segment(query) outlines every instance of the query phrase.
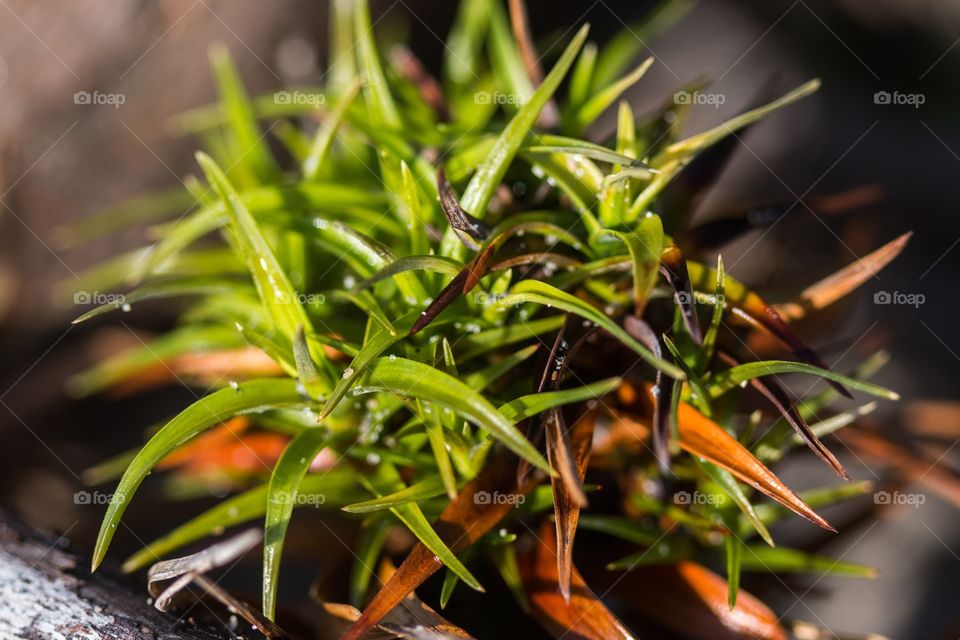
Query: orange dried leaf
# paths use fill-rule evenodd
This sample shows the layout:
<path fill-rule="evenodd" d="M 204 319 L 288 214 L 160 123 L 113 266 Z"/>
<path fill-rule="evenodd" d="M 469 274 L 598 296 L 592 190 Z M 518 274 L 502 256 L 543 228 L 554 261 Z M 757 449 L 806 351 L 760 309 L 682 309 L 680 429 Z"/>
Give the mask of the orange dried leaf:
<path fill-rule="evenodd" d="M 811 522 L 827 530 L 836 531 L 829 523 L 819 516 L 748 450 L 719 425 L 685 402 L 680 402 L 677 415 L 678 432 L 681 448 L 691 454 L 707 460 L 727 470 L 741 481 L 755 488 Z M 622 434 L 635 433 L 639 435 L 649 434 L 649 429 L 628 428 L 629 414 L 623 417 L 613 412 L 614 420 L 626 423 L 613 428 L 614 432 Z M 647 403 L 652 405 L 652 385 L 647 385 Z M 632 416 L 632 421 L 636 423 L 636 416 Z"/>
<path fill-rule="evenodd" d="M 690 453 L 705 459 L 727 470 L 740 480 L 757 489 L 811 522 L 827 530 L 836 531 L 830 524 L 817 514 L 792 491 L 772 472 L 722 427 L 705 416 L 687 403 L 681 402 L 678 409 L 678 428 L 681 448 Z"/>
<path fill-rule="evenodd" d="M 912 232 L 907 232 L 835 273 L 806 288 L 795 300 L 774 306 L 786 320 L 797 320 L 814 311 L 822 309 L 845 296 L 871 278 L 900 254 L 912 235 Z"/>
<path fill-rule="evenodd" d="M 691 562 L 681 562 L 671 565 L 657 565 L 637 568 L 623 575 L 616 586 L 624 594 L 629 594 L 631 604 L 649 618 L 691 640 L 787 640 L 787 634 L 779 623 L 778 618 L 768 607 L 751 594 L 741 589 L 734 608 L 730 609 L 727 602 L 728 590 L 727 581 L 698 564 Z"/>
<path fill-rule="evenodd" d="M 626 639 L 635 637 L 609 610 L 603 603 L 587 586 L 579 572 L 571 566 L 571 586 L 569 599 L 564 599 L 559 590 L 559 579 L 557 567 L 557 550 L 553 528 L 549 523 L 544 523 L 535 539 L 530 540 L 533 544 L 532 549 L 519 555 L 519 566 L 533 616 L 553 637 L 574 640 L 609 640 Z"/>
<path fill-rule="evenodd" d="M 222 384 L 227 377 L 245 378 L 278 376 L 283 374 L 282 368 L 262 350 L 253 346 L 200 353 L 187 353 L 181 354 L 165 362 L 159 362 L 140 371 L 135 375 L 122 381 L 110 390 L 113 394 L 121 397 L 180 380 L 196 381 L 207 386 Z"/>
<path fill-rule="evenodd" d="M 539 481 L 537 474 L 528 474 L 528 480 L 521 485 L 517 483 L 516 457 L 498 451 L 490 460 L 478 476 L 466 485 L 433 525 L 437 533 L 447 546 L 455 553 L 471 545 L 503 519 L 514 506 L 516 501 L 501 501 L 482 499 L 496 493 L 522 495 L 529 493 Z M 444 565 L 422 543 L 418 543 L 397 570 L 383 586 L 347 633 L 343 636 L 343 640 L 358 640 L 378 623 L 410 593 Z"/>
<path fill-rule="evenodd" d="M 169 469 L 187 464 L 211 451 L 218 449 L 226 445 L 237 441 L 250 424 L 249 420 L 242 416 L 236 416 L 209 431 L 201 435 L 164 457 L 155 467 L 159 470 Z"/>

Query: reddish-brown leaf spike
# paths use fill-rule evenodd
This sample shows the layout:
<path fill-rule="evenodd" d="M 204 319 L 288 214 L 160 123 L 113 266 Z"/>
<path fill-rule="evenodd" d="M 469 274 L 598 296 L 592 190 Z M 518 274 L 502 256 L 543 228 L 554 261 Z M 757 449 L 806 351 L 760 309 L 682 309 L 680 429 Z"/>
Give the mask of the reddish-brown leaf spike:
<path fill-rule="evenodd" d="M 573 566 L 572 561 L 573 543 L 581 508 L 586 505 L 586 497 L 583 491 L 582 483 L 589 461 L 595 422 L 595 414 L 589 412 L 579 417 L 565 437 L 567 453 L 570 457 L 569 462 L 575 475 L 572 479 L 565 479 L 562 465 L 554 463 L 557 454 L 552 452 L 551 440 L 557 439 L 558 435 L 551 435 L 551 427 L 547 428 L 548 455 L 554 468 L 560 469 L 561 478 L 551 478 L 554 497 L 554 511 L 556 523 L 557 564 L 558 586 L 563 597 L 569 603 L 571 599 L 571 585 L 573 577 Z M 566 427 L 562 420 L 562 413 L 557 409 L 558 419 L 555 427 L 563 433 L 567 433 Z"/>
<path fill-rule="evenodd" d="M 758 377 L 750 380 L 750 385 L 768 399 L 809 447 L 813 451 L 822 459 L 842 478 L 846 480 L 850 479 L 849 475 L 837 459 L 810 428 L 796 409 L 796 403 L 787 391 L 772 377 Z M 732 366 L 739 364 L 735 359 L 723 352 L 718 352 L 718 357 L 726 363 Z"/>
<path fill-rule="evenodd" d="M 717 424 L 686 403 L 681 402 L 678 409 L 678 426 L 681 448 L 692 454 L 705 459 L 727 470 L 740 480 L 755 488 L 811 522 L 830 531 L 837 532 L 829 523 L 816 513 L 792 491 L 771 471 L 732 436 Z"/>

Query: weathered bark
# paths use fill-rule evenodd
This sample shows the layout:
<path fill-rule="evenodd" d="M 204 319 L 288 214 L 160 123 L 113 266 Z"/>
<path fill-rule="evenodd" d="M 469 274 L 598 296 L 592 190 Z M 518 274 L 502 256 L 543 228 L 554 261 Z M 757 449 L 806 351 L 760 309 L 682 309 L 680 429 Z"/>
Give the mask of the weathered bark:
<path fill-rule="evenodd" d="M 57 540 L 34 533 L 19 525 L 11 524 L 0 512 L 0 638 L 30 640 L 170 640 L 177 638 L 192 640 L 211 640 L 232 637 L 226 628 L 203 630 L 156 610 L 148 604 L 146 593 L 135 593 L 108 573 L 101 571 L 91 575 L 87 568 L 88 560 L 60 546 L 63 539 Z"/>

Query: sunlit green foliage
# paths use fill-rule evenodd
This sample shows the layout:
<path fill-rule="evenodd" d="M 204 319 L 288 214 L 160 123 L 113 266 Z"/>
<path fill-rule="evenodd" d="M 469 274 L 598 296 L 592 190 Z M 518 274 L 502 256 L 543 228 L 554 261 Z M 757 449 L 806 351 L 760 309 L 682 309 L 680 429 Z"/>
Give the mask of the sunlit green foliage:
<path fill-rule="evenodd" d="M 254 346 L 278 364 L 275 377 L 252 378 L 229 371 L 198 389 L 203 396 L 153 433 L 140 451 L 96 470 L 102 480 L 128 460 L 102 526 L 93 560 L 99 566 L 138 487 L 159 462 L 199 434 L 236 415 L 250 415 L 257 428 L 291 436 L 285 452 L 242 492 L 178 528 L 126 562 L 128 571 L 233 525 L 265 517 L 263 609 L 274 615 L 284 536 L 299 496 L 323 495 L 323 506 L 365 518 L 350 593 L 361 599 L 390 526 L 405 526 L 450 568 L 444 602 L 459 579 L 480 590 L 480 584 L 431 528 L 431 521 L 458 490 L 480 472 L 494 447 L 504 447 L 534 467 L 554 474 L 542 449 L 526 438 L 525 421 L 557 407 L 607 397 L 621 385 L 621 369 L 535 393 L 553 337 L 568 315 L 615 341 L 636 364 L 629 376 L 675 390 L 671 415 L 680 401 L 691 403 L 731 431 L 741 424 L 737 399 L 749 381 L 789 373 L 809 374 L 887 399 L 894 393 L 804 362 L 772 361 L 730 365 L 715 354 L 733 311 L 753 313 L 756 294 L 717 270 L 689 260 L 693 317 L 681 323 L 677 299 L 688 293 L 659 275 L 688 215 L 661 206 L 663 191 L 697 156 L 727 136 L 816 90 L 816 80 L 703 133 L 680 138 L 683 109 L 671 114 L 669 129 L 660 132 L 665 112 L 639 120 L 623 98 L 654 61 L 640 62 L 633 38 L 591 43 L 586 26 L 571 34 L 538 87 L 527 77 L 499 0 L 464 0 L 450 35 L 441 82 L 446 100 L 443 114 L 380 51 L 366 1 L 332 3 L 335 12 L 354 3 L 353 14 L 335 13 L 329 85 L 290 93 L 296 100 L 248 96 L 224 50 L 212 55 L 220 101 L 177 118 L 176 127 L 214 143 L 198 156 L 199 178 L 183 189 L 160 194 L 64 231 L 64 242 L 85 240 L 146 220 L 157 242 L 96 269 L 83 282 L 123 292 L 134 307 L 150 298 L 184 297 L 178 327 L 142 348 L 102 363 L 73 382 L 76 393 L 100 392 L 175 356 Z M 697 556 L 727 569 L 732 607 L 742 570 L 825 570 L 868 576 L 869 569 L 789 550 L 755 546 L 753 536 L 774 544 L 767 527 L 787 510 L 760 502 L 754 489 L 714 464 L 676 453 L 676 424 L 669 432 L 675 472 L 710 499 L 685 505 L 641 492 L 626 497 L 631 510 L 654 518 L 584 511 L 579 525 L 657 550 L 611 563 L 612 569 Z M 438 198 L 436 169 L 443 165 L 463 208 L 482 230 L 471 240 L 449 225 Z M 783 419 L 750 450 L 771 462 L 801 443 Z M 510 587 L 522 598 L 511 541 L 500 541 L 486 549 Z M 272 124 L 281 121 L 302 127 L 302 157 L 279 151 Z M 625 328 L 624 319 L 637 313 L 658 329 L 652 343 Z M 542 130 L 537 118 L 549 102 L 559 104 L 558 132 Z M 858 494 L 829 490 L 806 499 L 815 507 Z M 664 540 L 657 524 L 661 515 L 680 523 L 683 533 Z M 623 465 L 656 473 L 655 458 L 643 452 Z M 610 140 L 595 141 L 600 119 L 617 127 Z M 551 506 L 533 500 L 513 518 Z M 311 467 L 320 452 L 331 453 L 326 469 Z M 661 10 L 648 28 L 660 28 L 669 14 Z M 707 328 L 702 337 L 691 332 L 692 320 Z M 84 312 L 86 320 L 119 304 Z"/>

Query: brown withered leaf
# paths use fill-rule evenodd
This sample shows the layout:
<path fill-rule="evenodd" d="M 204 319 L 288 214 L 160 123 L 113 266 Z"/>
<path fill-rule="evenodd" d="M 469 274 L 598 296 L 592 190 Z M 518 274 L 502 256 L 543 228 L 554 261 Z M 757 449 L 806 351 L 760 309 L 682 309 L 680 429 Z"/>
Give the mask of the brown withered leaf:
<path fill-rule="evenodd" d="M 526 3 L 522 0 L 509 0 L 509 9 L 512 31 L 517 42 L 526 71 L 534 88 L 539 87 L 543 80 L 543 73 L 540 63 L 541 56 L 537 54 L 530 31 Z M 552 97 L 544 107 L 539 116 L 537 122 L 540 127 L 547 129 L 555 127 L 559 121 L 559 111 L 555 102 Z"/>
<path fill-rule="evenodd" d="M 526 495 L 541 481 L 540 473 L 530 473 L 523 484 L 517 484 L 516 457 L 502 450 L 496 450 L 479 475 L 466 485 L 433 525 L 438 535 L 451 550 L 456 553 L 470 546 L 502 520 L 514 506 L 515 501 L 501 501 L 478 498 L 478 494 L 503 494 Z M 422 543 L 418 543 L 396 571 L 377 593 L 358 619 L 343 636 L 343 640 L 358 640 L 379 622 L 410 593 L 444 565 Z"/>
<path fill-rule="evenodd" d="M 661 255 L 660 269 L 675 293 L 675 298 L 680 309 L 684 323 L 691 336 L 698 345 L 702 344 L 703 337 L 696 311 L 693 290 L 684 256 L 678 247 L 672 246 L 663 251 Z"/>
<path fill-rule="evenodd" d="M 778 622 L 778 618 L 765 604 L 741 588 L 734 609 L 728 607 L 728 586 L 724 579 L 698 564 L 685 561 L 674 564 L 638 567 L 620 576 L 614 589 L 627 599 L 631 605 L 648 618 L 692 640 L 787 640 L 787 634 Z"/>
<path fill-rule="evenodd" d="M 491 243 L 482 250 L 470 264 L 466 268 L 468 274 L 463 286 L 463 293 L 467 294 L 474 288 L 481 278 L 485 276 L 489 270 L 489 265 L 498 248 L 497 244 Z"/>
<path fill-rule="evenodd" d="M 561 254 L 546 252 L 540 253 L 530 253 L 517 255 L 502 259 L 498 261 L 490 266 L 490 271 L 498 271 L 519 266 L 538 264 L 542 265 L 549 264 L 555 267 L 574 267 L 580 265 L 580 261 Z"/>
<path fill-rule="evenodd" d="M 545 522 L 541 527 L 537 536 L 530 535 L 523 540 L 530 547 L 518 556 L 520 571 L 531 608 L 531 614 L 553 637 L 574 640 L 606 640 L 631 639 L 635 637 L 609 610 L 587 586 L 579 572 L 572 568 L 570 599 L 565 599 L 559 592 L 556 539 L 551 523 Z"/>
<path fill-rule="evenodd" d="M 779 384 L 774 377 L 767 376 L 750 379 L 750 385 L 767 399 L 778 411 L 797 433 L 804 442 L 842 478 L 846 480 L 850 479 L 849 475 L 833 454 L 822 442 L 812 430 L 797 410 L 795 401 L 786 389 Z M 740 363 L 729 354 L 718 350 L 717 355 L 722 361 L 731 366 L 735 366 Z"/>
<path fill-rule="evenodd" d="M 582 476 L 573 450 L 569 432 L 562 411 L 557 407 L 546 412 L 543 422 L 545 427 L 548 460 L 552 468 L 558 470 L 558 477 L 552 479 L 555 497 L 559 488 L 578 506 L 584 506 L 588 503 L 582 484 Z"/>
<path fill-rule="evenodd" d="M 830 368 L 820 357 L 817 353 L 804 342 L 777 310 L 755 294 L 750 293 L 739 306 L 732 306 L 731 310 L 735 316 L 754 328 L 764 330 L 771 334 L 790 350 L 793 355 L 803 362 L 824 369 Z M 834 381 L 829 380 L 825 381 L 846 398 L 852 399 L 852 395 L 843 385 Z"/>
<path fill-rule="evenodd" d="M 806 288 L 795 300 L 774 306 L 782 317 L 788 320 L 796 320 L 804 317 L 810 313 L 824 308 L 845 296 L 871 278 L 893 260 L 902 252 L 913 233 L 907 232 L 840 270 Z"/>
<path fill-rule="evenodd" d="M 575 356 L 595 330 L 595 326 L 583 332 L 580 320 L 572 314 L 566 314 L 564 324 L 558 332 L 546 359 L 543 371 L 534 390 L 538 393 L 559 390 L 567 370 Z M 544 413 L 529 422 L 526 434 L 528 440 L 538 446 L 543 437 L 548 414 Z M 531 468 L 527 460 L 520 460 L 517 468 L 518 482 L 522 483 Z M 567 481 L 573 480 L 573 474 L 567 474 Z M 579 332 L 578 337 L 571 337 Z"/>
<path fill-rule="evenodd" d="M 497 249 L 497 245 L 492 243 L 487 246 L 443 288 L 434 300 L 430 303 L 410 329 L 409 335 L 416 334 L 431 322 L 448 306 L 461 296 L 469 293 L 489 270 L 489 263 Z"/>
<path fill-rule="evenodd" d="M 491 229 L 488 225 L 463 209 L 452 187 L 446 177 L 444 171 L 441 166 L 437 171 L 437 183 L 441 207 L 450 226 L 456 231 L 458 236 L 465 245 L 472 250 L 478 250 L 481 244 L 489 237 Z"/>
<path fill-rule="evenodd" d="M 551 466 L 559 471 L 559 476 L 553 484 L 555 491 L 559 486 L 570 495 L 578 505 L 585 505 L 587 501 L 562 413 L 557 407 L 542 414 L 537 418 L 537 430 L 546 434 L 547 451 L 548 457 L 552 458 Z M 570 362 L 583 343 L 586 334 L 571 344 L 569 337 L 578 321 L 572 314 L 567 314 L 562 328 L 558 331 L 536 390 L 540 393 L 559 390 Z M 520 464 L 521 473 L 525 475 L 527 465 Z M 534 437 L 538 441 L 541 435 L 535 432 Z"/>
<path fill-rule="evenodd" d="M 550 466 L 558 471 L 558 476 L 551 478 L 558 547 L 561 551 L 557 558 L 560 589 L 564 598 L 569 600 L 573 542 L 581 508 L 588 503 L 583 485 L 592 440 L 593 420 L 582 415 L 569 431 L 561 409 L 555 408 L 540 415 L 531 423 L 533 432 L 528 434 L 532 442 L 538 442 L 542 434 L 545 434 L 547 455 Z M 558 331 L 536 389 L 538 393 L 560 389 L 565 374 L 573 358 L 586 342 L 593 330 L 582 331 L 582 324 L 573 314 L 567 314 L 563 327 Z M 517 472 L 518 482 L 522 482 L 530 468 L 526 461 L 520 461 Z M 581 334 L 572 342 L 571 337 L 578 329 Z"/>
<path fill-rule="evenodd" d="M 409 334 L 413 335 L 417 333 L 425 327 L 437 317 L 445 308 L 462 295 L 464 295 L 464 285 L 469 275 L 469 270 L 464 268 L 445 286 L 437 296 L 426 308 L 411 328 Z"/>
<path fill-rule="evenodd" d="M 527 10 L 524 0 L 509 0 L 509 7 L 512 30 L 517 41 L 527 74 L 534 86 L 539 86 L 543 79 L 543 72 L 539 62 L 541 58 L 536 54 L 529 28 Z"/>
<path fill-rule="evenodd" d="M 554 512 L 556 524 L 557 546 L 559 550 L 557 557 L 558 583 L 561 594 L 566 601 L 570 602 L 573 571 L 572 556 L 574 540 L 581 508 L 586 505 L 586 497 L 583 491 L 582 484 L 589 461 L 595 422 L 593 412 L 581 415 L 569 431 L 569 447 L 578 481 L 576 485 L 582 497 L 577 495 L 568 485 L 558 478 L 551 478 L 554 497 Z M 558 428 L 566 431 L 562 421 L 562 413 L 556 409 L 560 421 Z M 551 454 L 550 431 L 548 426 L 548 458 Z M 552 460 L 551 465 L 558 468 Z"/>
<path fill-rule="evenodd" d="M 662 372 L 658 369 L 652 393 L 653 411 L 653 434 L 654 454 L 660 467 L 664 474 L 668 474 L 670 470 L 670 452 L 669 448 L 670 414 L 673 390 L 672 380 L 665 380 Z M 624 322 L 624 329 L 651 350 L 657 358 L 663 358 L 663 352 L 659 339 L 648 324 L 635 316 L 628 316 Z"/>

